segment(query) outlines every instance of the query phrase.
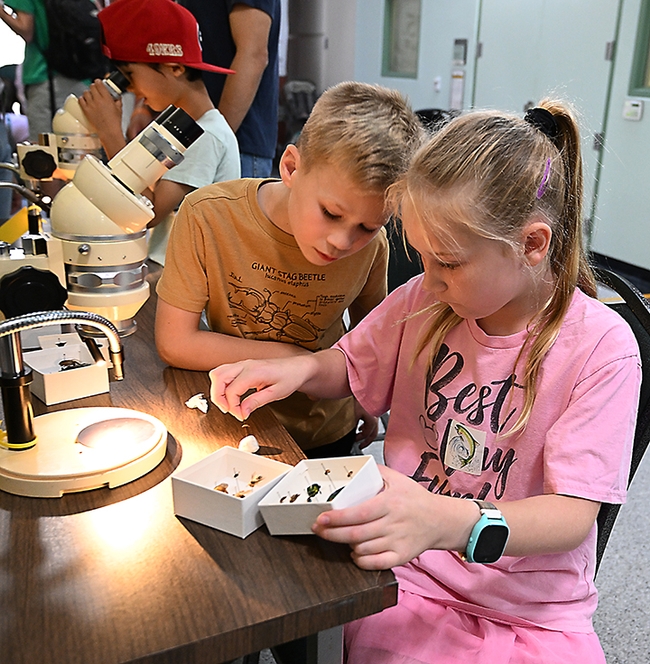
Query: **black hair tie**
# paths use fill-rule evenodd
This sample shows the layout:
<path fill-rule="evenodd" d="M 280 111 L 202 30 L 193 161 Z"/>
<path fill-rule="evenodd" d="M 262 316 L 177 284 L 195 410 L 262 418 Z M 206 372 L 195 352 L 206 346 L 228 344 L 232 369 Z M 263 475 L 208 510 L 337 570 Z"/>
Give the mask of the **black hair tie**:
<path fill-rule="evenodd" d="M 552 140 L 556 139 L 559 134 L 559 128 L 556 120 L 551 112 L 544 108 L 538 107 L 534 107 L 525 112 L 524 120 L 532 126 L 539 130 L 549 138 Z"/>

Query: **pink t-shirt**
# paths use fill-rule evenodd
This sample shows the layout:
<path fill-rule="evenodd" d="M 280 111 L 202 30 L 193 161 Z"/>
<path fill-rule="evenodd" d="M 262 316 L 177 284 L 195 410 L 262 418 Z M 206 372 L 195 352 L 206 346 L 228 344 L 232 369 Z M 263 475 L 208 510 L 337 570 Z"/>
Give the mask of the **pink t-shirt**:
<path fill-rule="evenodd" d="M 635 338 L 623 319 L 603 304 L 576 290 L 558 338 L 544 360 L 531 416 L 523 434 L 496 437 L 514 425 L 522 408 L 521 364 L 512 371 L 527 332 L 501 337 L 487 336 L 473 320 L 465 320 L 448 334 L 434 364 L 429 366 L 427 349 L 411 364 L 421 335 L 428 322 L 427 314 L 411 316 L 434 303 L 432 296 L 422 289 L 422 275 L 399 288 L 336 345 L 346 355 L 350 385 L 355 396 L 370 413 L 391 412 L 385 440 L 385 462 L 435 493 L 483 499 L 497 503 L 551 492 L 611 503 L 624 503 L 640 382 L 640 362 Z M 456 552 L 428 550 L 409 563 L 394 570 L 401 588 L 457 607 L 465 611 L 513 624 L 535 625 L 562 631 L 590 632 L 598 597 L 594 585 L 596 525 L 583 543 L 572 552 L 522 557 L 502 557 L 495 565 L 466 564 Z"/>

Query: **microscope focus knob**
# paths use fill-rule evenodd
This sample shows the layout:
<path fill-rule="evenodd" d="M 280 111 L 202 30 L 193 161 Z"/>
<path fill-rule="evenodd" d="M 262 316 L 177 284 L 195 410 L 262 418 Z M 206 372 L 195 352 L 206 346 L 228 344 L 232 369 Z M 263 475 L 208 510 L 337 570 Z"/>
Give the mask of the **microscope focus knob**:
<path fill-rule="evenodd" d="M 6 318 L 10 318 L 39 311 L 46 311 L 62 309 L 68 295 L 67 291 L 60 283 L 58 278 L 54 273 L 29 266 L 24 266 L 13 272 L 5 275 L 0 280 L 0 309 Z"/>
<path fill-rule="evenodd" d="M 45 179 L 51 177 L 58 166 L 52 155 L 42 150 L 35 149 L 26 153 L 22 160 L 22 166 L 24 170 L 30 177 L 38 179 Z"/>

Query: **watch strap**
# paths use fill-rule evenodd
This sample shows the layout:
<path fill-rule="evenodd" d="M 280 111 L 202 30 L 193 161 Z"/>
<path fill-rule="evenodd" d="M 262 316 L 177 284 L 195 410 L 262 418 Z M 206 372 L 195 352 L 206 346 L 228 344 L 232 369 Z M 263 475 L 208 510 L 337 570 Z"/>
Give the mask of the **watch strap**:
<path fill-rule="evenodd" d="M 507 542 L 508 528 L 507 524 L 501 512 L 493 503 L 476 499 L 471 500 L 478 505 L 480 512 L 480 517 L 474 526 L 468 542 L 466 552 L 460 556 L 465 561 L 470 562 L 489 562 L 485 561 L 477 561 L 474 559 L 475 547 L 482 531 L 486 528 L 490 528 L 491 525 L 505 527 L 506 531 L 506 537 L 503 546 L 504 551 Z M 497 557 L 488 561 L 493 563 L 503 554 L 502 550 Z"/>

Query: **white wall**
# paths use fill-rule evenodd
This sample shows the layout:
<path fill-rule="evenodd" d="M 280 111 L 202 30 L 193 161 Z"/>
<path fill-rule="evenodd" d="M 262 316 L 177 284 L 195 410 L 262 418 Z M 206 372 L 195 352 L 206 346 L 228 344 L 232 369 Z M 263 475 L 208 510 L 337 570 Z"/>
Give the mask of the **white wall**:
<path fill-rule="evenodd" d="M 355 78 L 360 81 L 379 83 L 399 90 L 408 96 L 414 108 L 449 108 L 454 39 L 468 39 L 468 62 L 465 68 L 465 108 L 470 103 L 473 77 L 476 42 L 476 19 L 479 0 L 422 0 L 421 21 L 421 33 L 417 79 L 381 76 L 385 0 L 357 0 L 356 44 L 355 59 Z M 440 76 L 441 87 L 439 92 L 434 91 L 434 80 Z"/>
<path fill-rule="evenodd" d="M 326 54 L 323 81 L 324 88 L 328 88 L 335 84 L 345 80 L 354 80 L 355 76 L 354 64 L 355 60 L 355 36 L 357 17 L 357 0 L 327 0 L 325 4 L 325 24 L 326 40 L 325 44 Z"/>
<path fill-rule="evenodd" d="M 621 20 L 614 65 L 604 61 L 605 42 L 615 37 L 618 1 L 573 0 L 567 4 L 537 2 L 543 13 L 566 16 L 563 24 L 552 24 L 539 38 L 524 43 L 524 56 L 503 56 L 507 60 L 488 71 L 482 59 L 475 68 L 476 45 L 480 32 L 481 9 L 489 8 L 502 32 L 504 52 L 514 47 L 512 37 L 524 28 L 529 32 L 535 30 L 535 18 L 522 2 L 522 12 L 516 7 L 508 11 L 509 2 L 492 0 L 422 0 L 421 33 L 418 74 L 416 79 L 382 77 L 381 72 L 385 0 L 356 0 L 355 79 L 395 87 L 409 96 L 414 108 L 448 108 L 454 38 L 466 38 L 469 42 L 465 87 L 465 109 L 474 102 L 485 105 L 485 85 L 494 83 L 495 99 L 487 105 L 509 108 L 513 106 L 509 99 L 515 89 L 531 82 L 537 90 L 531 99 L 557 88 L 558 94 L 574 101 L 583 113 L 584 146 L 587 163 L 587 186 L 586 215 L 594 208 L 594 228 L 591 248 L 599 253 L 650 271 L 650 98 L 644 99 L 645 113 L 640 123 L 622 118 L 623 103 L 627 98 L 641 0 L 620 0 Z M 591 146 L 593 134 L 601 130 L 605 131 L 605 148 L 599 173 L 596 153 Z M 433 92 L 433 81 L 437 75 L 443 80 L 440 92 Z M 520 94 L 513 110 L 521 112 L 524 99 Z M 543 76 L 534 72 L 535 64 L 543 67 Z M 595 79 L 598 90 L 589 87 Z M 473 100 L 474 88 L 478 96 Z"/>
<path fill-rule="evenodd" d="M 335 84 L 345 80 L 352 80 L 355 74 L 354 69 L 355 48 L 356 0 L 289 0 L 289 26 L 288 79 L 311 80 L 316 86 L 318 93 Z"/>
<path fill-rule="evenodd" d="M 600 177 L 592 248 L 597 252 L 646 269 L 650 269 L 650 98 L 644 98 L 644 114 L 642 120 L 638 122 L 622 119 L 623 103 L 627 99 L 640 6 L 640 0 L 625 0 L 621 20 L 620 34 L 607 123 L 605 149 Z"/>

